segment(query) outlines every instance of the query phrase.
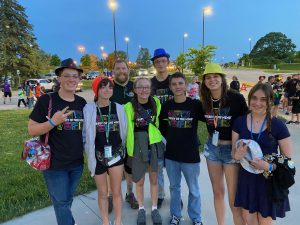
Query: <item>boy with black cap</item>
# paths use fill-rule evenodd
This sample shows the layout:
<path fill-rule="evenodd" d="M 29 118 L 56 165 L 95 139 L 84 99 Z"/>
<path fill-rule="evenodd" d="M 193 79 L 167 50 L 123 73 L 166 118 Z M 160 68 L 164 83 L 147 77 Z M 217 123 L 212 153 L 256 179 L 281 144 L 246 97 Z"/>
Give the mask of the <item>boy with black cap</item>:
<path fill-rule="evenodd" d="M 75 95 L 76 88 L 81 79 L 82 69 L 76 67 L 73 59 L 69 58 L 62 61 L 60 67 L 55 70 L 60 86 L 59 91 L 48 95 L 42 95 L 37 102 L 32 112 L 29 117 L 28 130 L 30 135 L 35 136 L 41 135 L 41 140 L 45 139 L 45 134 L 49 132 L 49 144 L 51 148 L 51 164 L 48 170 L 43 171 L 43 176 L 45 180 L 47 188 L 53 204 L 58 225 L 74 225 L 75 223 L 71 210 L 72 203 L 74 194 L 78 185 L 83 169 L 83 138 L 82 134 L 83 122 L 83 109 L 86 103 L 82 97 Z M 51 114 L 48 118 L 48 110 L 50 99 L 52 100 L 52 105 Z"/>

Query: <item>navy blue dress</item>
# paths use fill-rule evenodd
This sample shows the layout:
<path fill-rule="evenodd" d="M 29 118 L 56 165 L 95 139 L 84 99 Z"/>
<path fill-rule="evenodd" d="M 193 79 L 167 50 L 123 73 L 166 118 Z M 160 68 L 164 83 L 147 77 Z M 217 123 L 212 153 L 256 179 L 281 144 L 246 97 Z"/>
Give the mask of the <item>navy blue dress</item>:
<path fill-rule="evenodd" d="M 290 211 L 289 199 L 287 197 L 284 201 L 277 203 L 272 202 L 267 192 L 267 181 L 263 175 L 264 174 L 253 174 L 247 171 L 241 167 L 238 178 L 237 191 L 234 205 L 245 209 L 252 213 L 258 212 L 265 218 L 270 216 L 274 220 L 278 217 L 282 218 L 285 217 L 285 212 Z M 257 142 L 258 134 L 253 133 L 253 138 L 260 146 L 264 155 L 278 152 L 278 140 L 286 138 L 290 136 L 289 132 L 285 124 L 277 118 L 273 117 L 271 123 L 271 133 L 273 137 L 273 141 L 270 141 L 268 134 L 267 129 L 263 131 L 261 135 L 259 140 Z M 239 139 L 251 139 L 251 133 L 247 126 L 247 115 L 238 118 L 234 121 L 233 130 L 234 131 L 239 134 Z"/>

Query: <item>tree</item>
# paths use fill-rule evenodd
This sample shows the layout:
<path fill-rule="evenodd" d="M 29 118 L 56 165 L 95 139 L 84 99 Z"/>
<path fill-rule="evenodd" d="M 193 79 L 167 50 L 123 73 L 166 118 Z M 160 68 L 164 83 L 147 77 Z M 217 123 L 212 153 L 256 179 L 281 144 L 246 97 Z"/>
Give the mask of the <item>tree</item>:
<path fill-rule="evenodd" d="M 38 54 L 40 50 L 36 43 L 36 39 L 33 33 L 33 27 L 28 21 L 25 11 L 24 7 L 18 4 L 16 0 L 0 0 L 0 74 L 6 75 L 10 75 L 17 81 L 17 76 L 16 71 L 19 70 L 21 78 L 29 77 L 38 74 L 38 68 L 36 63 L 38 62 Z"/>
<path fill-rule="evenodd" d="M 98 64 L 100 60 L 99 59 L 95 54 L 91 54 L 89 55 L 90 57 L 90 68 L 88 69 L 93 70 L 97 70 L 98 68 Z"/>
<path fill-rule="evenodd" d="M 280 32 L 271 32 L 266 35 L 258 40 L 251 52 L 250 54 L 250 58 L 253 59 L 253 63 L 256 64 L 269 64 L 278 63 L 284 61 L 284 60 L 292 57 L 295 52 L 296 45 L 284 34 Z"/>
<path fill-rule="evenodd" d="M 86 54 L 82 56 L 80 60 L 81 65 L 84 67 L 90 67 L 91 65 L 91 60 L 90 55 Z"/>
<path fill-rule="evenodd" d="M 53 66 L 57 67 L 58 66 L 61 64 L 61 60 L 57 54 L 55 54 L 51 56 L 50 65 Z"/>
<path fill-rule="evenodd" d="M 111 70 L 112 70 L 113 65 L 115 61 L 115 53 L 113 52 L 109 54 L 106 60 L 106 64 L 108 69 Z M 122 51 L 116 51 L 117 59 L 121 59 L 126 61 L 127 59 L 126 52 Z"/>
<path fill-rule="evenodd" d="M 180 53 L 175 62 L 175 63 L 177 70 L 183 73 L 183 71 L 186 67 L 187 59 L 186 61 L 185 55 L 184 53 Z"/>
<path fill-rule="evenodd" d="M 215 54 L 216 47 L 212 45 L 207 45 L 204 47 L 199 49 L 193 48 L 189 48 L 188 50 L 189 52 L 184 55 L 186 55 L 187 65 L 193 72 L 197 75 L 203 74 L 204 70 L 206 64 L 211 61 Z"/>
<path fill-rule="evenodd" d="M 149 68 L 151 65 L 151 54 L 150 56 L 148 48 L 140 48 L 136 62 L 138 65 L 138 67 L 147 68 Z"/>

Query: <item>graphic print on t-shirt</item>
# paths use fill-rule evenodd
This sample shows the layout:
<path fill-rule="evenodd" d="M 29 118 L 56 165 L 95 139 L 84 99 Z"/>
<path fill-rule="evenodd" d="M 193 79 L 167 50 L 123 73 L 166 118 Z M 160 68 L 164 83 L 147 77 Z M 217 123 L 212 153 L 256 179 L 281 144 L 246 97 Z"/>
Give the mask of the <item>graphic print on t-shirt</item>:
<path fill-rule="evenodd" d="M 191 112 L 187 110 L 169 110 L 168 112 L 168 116 L 169 126 L 177 128 L 192 128 L 192 124 L 193 118 L 191 118 Z"/>
<path fill-rule="evenodd" d="M 217 114 L 218 114 L 217 127 L 230 127 L 231 123 L 231 120 L 232 116 L 229 116 L 230 108 L 231 107 L 224 107 L 226 108 L 221 108 Z M 212 111 L 208 111 L 205 115 L 206 121 L 207 119 L 207 124 L 210 126 L 214 126 L 214 115 Z"/>
<path fill-rule="evenodd" d="M 96 118 L 96 132 L 105 132 L 105 126 L 107 126 L 107 124 L 108 120 L 107 115 L 103 115 L 103 121 L 102 123 L 99 115 L 97 115 Z M 109 124 L 110 132 L 117 131 L 119 131 L 119 123 L 117 114 L 111 114 L 110 116 L 110 120 Z"/>
<path fill-rule="evenodd" d="M 152 118 L 151 114 L 152 116 L 152 110 L 150 109 L 145 110 L 145 109 L 142 111 L 140 111 L 136 112 L 136 119 L 135 126 L 138 127 L 143 127 L 148 126 L 151 122 Z"/>
<path fill-rule="evenodd" d="M 170 93 L 170 89 L 168 88 L 164 89 L 157 89 L 155 92 L 155 96 L 160 100 L 161 104 L 162 104 L 169 100 L 173 99 L 173 97 Z"/>
<path fill-rule="evenodd" d="M 62 123 L 57 126 L 57 130 L 82 130 L 83 126 L 83 112 L 78 110 L 67 110 L 66 113 L 73 111 L 73 113 L 68 116 L 65 122 Z"/>

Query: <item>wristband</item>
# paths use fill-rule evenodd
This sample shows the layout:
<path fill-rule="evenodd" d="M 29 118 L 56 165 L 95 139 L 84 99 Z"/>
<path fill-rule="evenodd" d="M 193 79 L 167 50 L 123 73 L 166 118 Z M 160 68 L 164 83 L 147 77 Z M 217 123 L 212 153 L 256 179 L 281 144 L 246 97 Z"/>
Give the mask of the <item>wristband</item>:
<path fill-rule="evenodd" d="M 50 119 L 47 115 L 46 117 L 50 124 L 54 129 L 55 125 L 51 119 L 51 117 Z"/>
<path fill-rule="evenodd" d="M 272 173 L 273 169 L 273 164 L 271 162 L 269 165 L 269 173 Z"/>

